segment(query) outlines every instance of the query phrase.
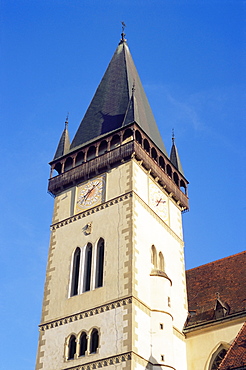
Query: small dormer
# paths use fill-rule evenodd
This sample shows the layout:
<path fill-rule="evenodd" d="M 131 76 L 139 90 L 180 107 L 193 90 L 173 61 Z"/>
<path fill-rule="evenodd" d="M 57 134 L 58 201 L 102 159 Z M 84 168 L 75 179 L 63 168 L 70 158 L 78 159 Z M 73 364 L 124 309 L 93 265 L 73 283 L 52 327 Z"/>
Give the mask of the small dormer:
<path fill-rule="evenodd" d="M 229 305 L 227 303 L 223 303 L 218 296 L 217 298 L 214 309 L 215 317 L 215 319 L 219 319 L 224 317 L 228 315 L 230 311 Z"/>

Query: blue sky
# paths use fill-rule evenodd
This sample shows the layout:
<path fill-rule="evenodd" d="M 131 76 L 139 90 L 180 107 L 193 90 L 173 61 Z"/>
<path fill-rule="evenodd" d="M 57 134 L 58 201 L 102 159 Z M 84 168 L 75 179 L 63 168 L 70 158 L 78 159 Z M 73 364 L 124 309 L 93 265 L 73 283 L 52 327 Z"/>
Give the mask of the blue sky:
<path fill-rule="evenodd" d="M 120 39 L 122 19 L 126 24 L 126 38 L 168 152 L 170 151 L 172 129 L 174 128 L 178 148 L 185 174 L 189 181 L 190 212 L 183 215 L 186 259 L 186 267 L 190 268 L 245 250 L 245 206 L 244 188 L 246 183 L 245 166 L 245 57 L 242 50 L 245 43 L 245 2 L 241 0 L 186 1 L 166 0 L 123 0 L 0 0 L 0 38 L 1 58 L 0 62 L 1 94 L 0 112 L 1 122 L 1 162 L 2 176 L 0 185 L 1 221 L 0 225 L 1 269 L 1 298 L 0 309 L 2 321 L 1 350 L 1 369 L 30 370 L 34 368 L 46 265 L 53 200 L 47 193 L 48 163 L 53 157 L 68 111 L 70 138 L 74 134 Z"/>

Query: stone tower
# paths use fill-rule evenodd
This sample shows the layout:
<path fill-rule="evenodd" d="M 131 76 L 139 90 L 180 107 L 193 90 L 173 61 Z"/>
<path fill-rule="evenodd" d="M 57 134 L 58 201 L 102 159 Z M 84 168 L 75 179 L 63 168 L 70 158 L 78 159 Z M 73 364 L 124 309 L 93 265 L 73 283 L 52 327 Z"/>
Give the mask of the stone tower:
<path fill-rule="evenodd" d="M 54 197 L 54 207 L 44 295 L 36 369 L 55 370 L 65 369 L 88 370 L 102 367 L 110 369 L 120 368 L 133 369 L 165 369 L 186 370 L 186 352 L 182 329 L 187 316 L 187 306 L 184 264 L 182 222 L 181 213 L 188 209 L 187 182 L 183 174 L 174 138 L 170 158 L 166 151 L 125 39 L 123 32 L 122 38 L 102 79 L 72 142 L 70 144 L 67 123 L 63 132 L 54 157 L 50 164 L 51 168 L 48 190 Z"/>

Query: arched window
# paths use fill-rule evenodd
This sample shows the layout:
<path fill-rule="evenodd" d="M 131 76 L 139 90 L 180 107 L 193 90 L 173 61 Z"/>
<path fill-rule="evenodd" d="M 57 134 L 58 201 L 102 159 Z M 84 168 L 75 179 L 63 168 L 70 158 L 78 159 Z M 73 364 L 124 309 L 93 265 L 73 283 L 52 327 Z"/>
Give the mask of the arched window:
<path fill-rule="evenodd" d="M 147 139 L 144 139 L 144 148 L 149 154 L 150 148 L 150 147 L 149 143 Z"/>
<path fill-rule="evenodd" d="M 68 351 L 68 360 L 74 359 L 76 352 L 76 339 L 75 335 L 71 335 L 70 340 L 69 338 Z"/>
<path fill-rule="evenodd" d="M 170 165 L 168 163 L 166 169 L 167 170 L 167 174 L 172 178 L 172 169 Z"/>
<path fill-rule="evenodd" d="M 80 337 L 80 341 L 79 344 L 80 342 L 79 356 L 84 356 L 87 350 L 87 334 L 84 332 L 83 331 Z"/>
<path fill-rule="evenodd" d="M 98 331 L 97 329 L 93 329 L 91 334 L 90 347 L 90 353 L 96 353 L 98 348 L 99 342 L 99 336 Z"/>
<path fill-rule="evenodd" d="M 103 276 L 104 258 L 104 240 L 101 238 L 98 243 L 97 248 L 97 252 L 96 271 L 96 281 L 95 286 L 96 288 L 104 286 L 103 285 Z"/>
<path fill-rule="evenodd" d="M 76 166 L 82 164 L 84 160 L 84 154 L 82 151 L 78 153 L 75 160 L 75 164 Z"/>
<path fill-rule="evenodd" d="M 66 171 L 70 170 L 73 166 L 73 159 L 70 157 L 68 157 L 65 162 L 64 169 Z"/>
<path fill-rule="evenodd" d="M 165 170 L 165 162 L 163 157 L 161 155 L 159 158 L 159 164 L 162 169 Z"/>
<path fill-rule="evenodd" d="M 122 144 L 124 144 L 132 140 L 133 138 L 133 131 L 130 129 L 126 129 L 123 135 L 123 140 Z"/>
<path fill-rule="evenodd" d="M 180 188 L 183 193 L 186 194 L 187 192 L 186 186 L 184 181 L 181 179 L 180 184 Z"/>
<path fill-rule="evenodd" d="M 98 155 L 102 155 L 107 152 L 107 150 L 108 144 L 106 140 L 104 140 L 100 143 L 99 148 Z"/>
<path fill-rule="evenodd" d="M 77 247 L 74 253 L 72 271 L 72 278 L 71 287 L 71 291 L 70 295 L 73 296 L 77 295 L 78 294 L 79 280 L 80 271 L 80 267 L 81 251 L 79 247 Z"/>
<path fill-rule="evenodd" d="M 173 175 L 173 179 L 176 185 L 179 186 L 179 178 L 176 172 L 174 172 Z"/>
<path fill-rule="evenodd" d="M 157 268 L 157 258 L 156 249 L 154 245 L 152 245 L 151 250 L 151 262 L 154 268 Z"/>
<path fill-rule="evenodd" d="M 210 369 L 211 370 L 216 370 L 218 369 L 220 364 L 225 356 L 227 352 L 228 351 L 224 348 L 220 350 L 212 362 Z"/>
<path fill-rule="evenodd" d="M 151 149 L 151 156 L 156 162 L 157 160 L 157 152 L 155 148 L 153 146 Z"/>
<path fill-rule="evenodd" d="M 85 255 L 84 276 L 84 287 L 83 291 L 85 292 L 90 290 L 91 280 L 91 276 L 92 258 L 92 245 L 89 243 L 88 243 L 86 248 Z"/>
<path fill-rule="evenodd" d="M 119 146 L 120 146 L 120 136 L 118 135 L 114 135 L 110 142 L 110 148 L 111 150 Z"/>
<path fill-rule="evenodd" d="M 159 252 L 159 270 L 164 271 L 165 269 L 164 262 L 164 258 L 162 252 Z"/>
<path fill-rule="evenodd" d="M 136 136 L 136 140 L 141 146 L 142 144 L 142 137 L 139 131 L 137 130 L 135 136 Z"/>
<path fill-rule="evenodd" d="M 59 161 L 58 164 L 57 162 L 54 168 L 54 170 L 58 173 L 56 174 L 60 175 L 62 171 L 62 165 Z"/>
<path fill-rule="evenodd" d="M 88 161 L 94 158 L 95 158 L 96 154 L 96 148 L 95 146 L 91 146 L 91 148 L 90 146 L 87 152 L 87 159 L 86 157 L 87 161 Z"/>

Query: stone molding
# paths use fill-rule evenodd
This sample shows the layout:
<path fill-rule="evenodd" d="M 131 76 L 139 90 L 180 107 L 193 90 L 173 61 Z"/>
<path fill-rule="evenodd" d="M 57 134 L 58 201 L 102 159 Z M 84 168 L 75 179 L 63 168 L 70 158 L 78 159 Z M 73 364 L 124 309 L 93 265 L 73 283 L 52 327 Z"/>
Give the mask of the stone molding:
<path fill-rule="evenodd" d="M 96 206 L 88 210 L 81 212 L 63 220 L 58 222 L 51 225 L 51 230 L 55 230 L 61 227 L 81 219 L 87 216 L 89 216 L 99 211 L 109 207 L 132 197 L 133 192 L 132 191 L 112 199 L 98 206 Z"/>
<path fill-rule="evenodd" d="M 43 331 L 56 327 L 69 323 L 89 317 L 93 316 L 97 314 L 102 313 L 106 311 L 120 307 L 122 307 L 132 303 L 132 297 L 126 297 L 126 298 L 108 303 L 98 307 L 84 311 L 74 314 L 46 323 L 40 324 L 39 326 L 41 331 Z"/>
<path fill-rule="evenodd" d="M 90 370 L 104 367 L 121 363 L 131 359 L 132 357 L 132 353 L 130 352 L 126 352 L 128 353 L 125 353 L 114 356 L 100 360 L 93 362 L 91 362 L 80 365 L 69 367 L 64 367 L 63 370 Z"/>
<path fill-rule="evenodd" d="M 159 363 L 153 363 L 143 358 L 136 353 L 132 351 L 125 353 L 95 361 L 93 362 L 85 363 L 83 364 L 70 367 L 65 367 L 61 370 L 92 370 L 108 366 L 114 365 L 131 360 L 133 360 L 139 363 L 143 363 L 146 369 L 152 369 L 153 366 L 158 366 L 163 369 L 170 369 L 177 370 L 172 366 L 168 365 L 164 363 L 163 364 Z"/>
<path fill-rule="evenodd" d="M 87 310 L 58 319 L 46 323 L 42 323 L 39 325 L 40 331 L 44 331 L 50 329 L 63 325 L 89 317 L 120 307 L 123 307 L 133 303 L 139 307 L 143 306 L 142 307 L 142 309 L 146 311 L 146 309 L 149 313 L 157 310 L 153 310 L 140 300 L 136 297 L 130 296 L 119 300 L 115 301 Z M 169 312 L 163 311 L 159 311 L 167 314 L 171 316 L 173 320 L 172 316 Z"/>
<path fill-rule="evenodd" d="M 74 215 L 61 221 L 55 223 L 51 225 L 51 230 L 53 231 L 61 227 L 71 223 L 79 220 L 87 216 L 89 216 L 97 212 L 126 200 L 133 197 L 133 195 L 137 197 L 141 204 L 151 212 L 157 220 L 162 223 L 168 232 L 177 240 L 183 245 L 184 245 L 184 241 L 162 220 L 133 190 L 129 192 L 122 195 L 112 199 L 98 206 L 96 206 L 90 209 L 80 213 Z"/>

